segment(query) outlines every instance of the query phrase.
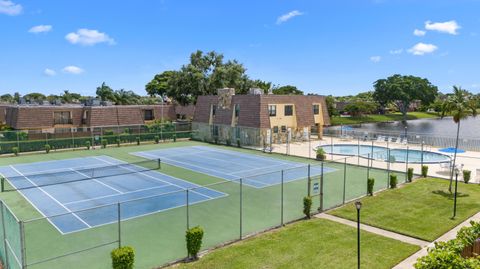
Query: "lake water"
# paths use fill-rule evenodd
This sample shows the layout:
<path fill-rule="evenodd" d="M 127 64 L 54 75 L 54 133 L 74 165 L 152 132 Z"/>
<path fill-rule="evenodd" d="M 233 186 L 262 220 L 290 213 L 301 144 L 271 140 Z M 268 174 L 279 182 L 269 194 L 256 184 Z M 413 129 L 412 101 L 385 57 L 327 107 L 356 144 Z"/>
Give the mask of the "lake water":
<path fill-rule="evenodd" d="M 396 132 L 404 134 L 406 125 L 408 134 L 424 134 L 433 136 L 450 137 L 455 137 L 456 135 L 457 125 L 450 116 L 442 119 L 438 118 L 434 119 L 426 119 L 410 120 L 405 123 L 400 121 L 393 122 L 371 123 L 352 125 L 350 126 L 356 130 L 364 130 L 367 132 Z M 463 138 L 473 138 L 480 139 L 480 116 L 474 117 L 470 117 L 461 121 L 460 136 Z M 329 128 L 340 129 L 340 126 L 329 127 Z"/>

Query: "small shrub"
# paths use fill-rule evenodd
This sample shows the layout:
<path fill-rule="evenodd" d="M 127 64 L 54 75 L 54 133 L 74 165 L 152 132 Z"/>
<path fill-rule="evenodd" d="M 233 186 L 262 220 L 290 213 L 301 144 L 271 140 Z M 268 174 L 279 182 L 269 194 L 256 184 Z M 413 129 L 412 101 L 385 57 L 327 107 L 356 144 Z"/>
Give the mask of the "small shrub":
<path fill-rule="evenodd" d="M 16 156 L 20 155 L 19 154 L 19 148 L 17 147 L 12 147 L 12 149 L 11 149 L 13 154 Z"/>
<path fill-rule="evenodd" d="M 176 134 L 174 134 L 173 137 L 173 142 L 176 142 Z"/>
<path fill-rule="evenodd" d="M 217 138 L 219 137 L 214 137 L 214 143 L 217 144 L 218 144 L 219 139 Z"/>
<path fill-rule="evenodd" d="M 428 166 L 426 165 L 422 165 L 421 169 L 421 173 L 422 177 L 425 177 L 423 178 L 427 177 L 428 173 Z"/>
<path fill-rule="evenodd" d="M 407 173 L 407 180 L 408 182 L 412 182 L 414 169 L 412 168 L 408 168 Z"/>
<path fill-rule="evenodd" d="M 49 151 L 50 153 L 51 147 L 49 144 L 46 144 L 45 147 L 45 151 L 48 155 Z"/>
<path fill-rule="evenodd" d="M 395 188 L 397 187 L 398 179 L 397 180 L 397 175 L 395 174 L 391 174 L 390 176 L 390 180 L 389 185 L 390 183 L 390 188 L 394 189 Z"/>
<path fill-rule="evenodd" d="M 468 184 L 469 180 L 470 182 L 471 175 L 471 171 L 469 170 L 463 170 L 463 179 L 466 184 Z"/>
<path fill-rule="evenodd" d="M 241 146 L 241 144 L 240 139 L 237 139 L 237 147 L 240 148 Z"/>
<path fill-rule="evenodd" d="M 136 137 L 136 141 L 137 145 L 140 145 L 140 137 Z"/>
<path fill-rule="evenodd" d="M 108 141 L 106 139 L 102 139 L 101 144 L 102 142 L 102 148 L 106 148 L 107 146 Z"/>
<path fill-rule="evenodd" d="M 120 147 L 121 141 L 118 137 L 116 140 L 116 142 L 118 147 Z"/>
<path fill-rule="evenodd" d="M 112 268 L 115 269 L 133 269 L 134 265 L 134 258 L 135 256 L 133 247 L 125 246 L 113 250 L 111 253 L 112 263 Z"/>
<path fill-rule="evenodd" d="M 85 144 L 85 145 L 87 149 L 88 150 L 89 150 L 91 146 L 91 142 L 90 141 L 86 141 Z"/>
<path fill-rule="evenodd" d="M 367 181 L 367 194 L 371 196 L 373 196 L 373 191 L 375 180 L 374 178 L 368 178 Z"/>
<path fill-rule="evenodd" d="M 322 147 L 318 147 L 315 149 L 316 155 L 316 159 L 322 161 L 326 159 L 326 155 L 325 151 Z"/>
<path fill-rule="evenodd" d="M 193 259 L 198 259 L 198 252 L 200 251 L 202 243 L 204 232 L 202 228 L 198 226 L 186 230 L 186 234 L 187 252 L 189 257 Z"/>
<path fill-rule="evenodd" d="M 158 144 L 159 142 L 159 136 L 155 136 L 154 139 L 155 143 Z"/>
<path fill-rule="evenodd" d="M 303 212 L 307 219 L 310 219 L 311 217 L 311 213 L 310 215 L 312 204 L 312 198 L 311 196 L 307 196 L 303 198 Z"/>
<path fill-rule="evenodd" d="M 230 139 L 226 139 L 226 144 L 227 146 L 231 146 L 231 140 Z"/>

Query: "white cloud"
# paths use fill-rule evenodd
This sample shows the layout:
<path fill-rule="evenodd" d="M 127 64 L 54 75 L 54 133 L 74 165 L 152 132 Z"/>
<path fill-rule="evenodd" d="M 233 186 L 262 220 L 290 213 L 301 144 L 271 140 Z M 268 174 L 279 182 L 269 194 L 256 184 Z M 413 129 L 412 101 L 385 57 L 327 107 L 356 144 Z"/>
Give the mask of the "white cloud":
<path fill-rule="evenodd" d="M 420 42 L 415 45 L 410 49 L 407 51 L 414 55 L 422 55 L 432 53 L 438 49 L 437 45 L 429 44 L 422 43 Z"/>
<path fill-rule="evenodd" d="M 393 55 L 397 55 L 403 53 L 403 49 L 397 49 L 395 50 L 390 50 L 389 53 Z"/>
<path fill-rule="evenodd" d="M 421 30 L 417 29 L 415 29 L 413 33 L 415 36 L 425 36 L 426 32 L 426 31 Z"/>
<path fill-rule="evenodd" d="M 452 21 L 443 22 L 439 22 L 433 23 L 429 21 L 425 22 L 425 29 L 433 31 L 437 31 L 442 33 L 446 33 L 454 35 L 458 34 L 457 30 L 461 28 L 461 26 L 457 24 L 458 23 L 454 20 L 450 20 Z"/>
<path fill-rule="evenodd" d="M 16 4 L 13 2 L 9 0 L 0 0 L 0 14 L 4 14 L 12 16 L 18 15 L 22 12 L 23 8 L 20 4 Z"/>
<path fill-rule="evenodd" d="M 370 59 L 372 62 L 377 63 L 381 61 L 381 56 L 371 56 Z"/>
<path fill-rule="evenodd" d="M 100 32 L 96 30 L 84 29 L 80 29 L 75 32 L 70 33 L 65 36 L 66 40 L 73 44 L 78 44 L 87 46 L 91 46 L 96 44 L 99 43 L 107 43 L 111 45 L 115 45 L 115 41 L 105 33 Z"/>
<path fill-rule="evenodd" d="M 277 24 L 281 24 L 288 21 L 289 20 L 297 16 L 300 16 L 305 14 L 297 10 L 294 10 L 287 13 L 288 14 L 281 15 L 281 16 L 277 18 Z"/>
<path fill-rule="evenodd" d="M 43 73 L 45 74 L 43 75 L 50 76 L 54 76 L 56 75 L 56 71 L 52 70 L 53 69 L 46 68 Z"/>
<path fill-rule="evenodd" d="M 39 26 L 35 26 L 31 28 L 30 28 L 28 32 L 33 33 L 37 33 L 48 32 L 52 30 L 52 26 L 50 25 L 37 25 Z"/>
<path fill-rule="evenodd" d="M 71 74 L 80 74 L 84 72 L 84 70 L 79 67 L 75 66 L 67 66 L 61 70 L 63 71 L 63 72 Z"/>

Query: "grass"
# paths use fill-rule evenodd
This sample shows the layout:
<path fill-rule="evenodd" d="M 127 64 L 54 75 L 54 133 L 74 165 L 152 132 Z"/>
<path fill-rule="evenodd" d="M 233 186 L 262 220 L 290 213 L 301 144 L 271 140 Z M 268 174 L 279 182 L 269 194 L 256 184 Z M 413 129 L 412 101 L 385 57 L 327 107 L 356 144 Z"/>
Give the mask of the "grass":
<path fill-rule="evenodd" d="M 398 112 L 397 113 L 393 113 L 382 115 L 376 114 L 372 114 L 359 117 L 351 117 L 347 118 L 343 117 L 331 117 L 331 125 L 340 125 L 342 124 L 347 125 L 352 124 L 369 123 L 380 122 L 395 121 L 399 121 L 403 120 L 403 115 Z M 411 120 L 429 118 L 437 118 L 440 116 L 436 113 L 422 112 L 409 112 L 406 119 Z"/>
<path fill-rule="evenodd" d="M 362 199 L 362 222 L 366 224 L 418 238 L 429 241 L 432 241 L 456 226 L 480 210 L 480 186 L 473 184 L 469 184 L 459 183 L 458 187 L 457 206 L 457 218 L 451 219 L 453 212 L 453 195 L 448 192 L 448 181 L 440 179 L 428 178 L 426 179 L 421 179 L 413 183 L 405 185 L 399 189 L 384 191 L 372 197 L 366 197 Z M 354 205 L 351 203 L 343 207 L 335 210 L 328 212 L 333 215 L 352 220 L 356 220 L 356 215 L 353 209 Z"/>
<path fill-rule="evenodd" d="M 356 229 L 345 225 L 322 219 L 314 219 L 307 221 L 301 221 L 282 228 L 211 252 L 206 255 L 196 262 L 171 266 L 175 268 L 309 268 L 326 268 L 330 269 L 341 268 L 356 268 L 357 260 Z M 361 268 L 391 268 L 405 258 L 417 251 L 419 247 L 366 232 L 361 232 Z"/>

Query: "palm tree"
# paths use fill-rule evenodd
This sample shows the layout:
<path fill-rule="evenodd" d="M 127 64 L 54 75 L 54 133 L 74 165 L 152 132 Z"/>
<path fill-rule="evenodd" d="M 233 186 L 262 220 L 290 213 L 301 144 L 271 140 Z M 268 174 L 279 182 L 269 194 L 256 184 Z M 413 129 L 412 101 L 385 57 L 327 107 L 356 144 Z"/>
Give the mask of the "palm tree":
<path fill-rule="evenodd" d="M 449 191 L 451 192 L 453 178 L 453 174 L 455 166 L 456 158 L 458 147 L 460 126 L 460 122 L 464 119 L 471 115 L 475 117 L 477 114 L 477 104 L 475 99 L 473 95 L 469 92 L 465 90 L 460 87 L 454 86 L 453 89 L 453 94 L 450 96 L 443 102 L 441 116 L 442 118 L 447 115 L 451 115 L 453 118 L 453 120 L 457 125 L 456 142 L 454 155 L 450 178 Z"/>

